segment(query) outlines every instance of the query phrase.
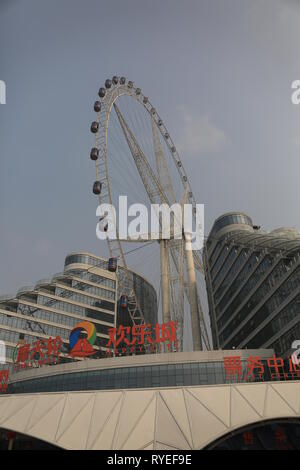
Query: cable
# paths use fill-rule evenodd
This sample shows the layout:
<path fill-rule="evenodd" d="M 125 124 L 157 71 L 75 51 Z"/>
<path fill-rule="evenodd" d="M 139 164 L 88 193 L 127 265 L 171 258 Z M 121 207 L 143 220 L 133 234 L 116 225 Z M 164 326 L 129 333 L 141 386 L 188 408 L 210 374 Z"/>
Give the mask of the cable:
<path fill-rule="evenodd" d="M 127 255 L 136 251 L 140 250 L 141 248 L 145 248 L 145 247 L 150 245 L 154 243 L 157 240 L 153 240 L 153 241 L 148 242 L 144 244 L 144 243 L 140 246 L 127 252 L 124 252 L 124 255 Z"/>

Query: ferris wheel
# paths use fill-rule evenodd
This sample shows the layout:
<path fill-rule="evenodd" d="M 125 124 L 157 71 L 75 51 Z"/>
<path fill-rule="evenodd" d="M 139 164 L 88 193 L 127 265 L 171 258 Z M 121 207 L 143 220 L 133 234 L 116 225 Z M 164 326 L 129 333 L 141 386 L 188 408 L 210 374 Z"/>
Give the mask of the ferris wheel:
<path fill-rule="evenodd" d="M 98 198 L 100 205 L 108 204 L 118 208 L 119 204 L 118 198 L 121 194 L 128 196 L 128 204 L 140 202 L 156 207 L 163 204 L 170 206 L 177 203 L 184 209 L 186 203 L 191 207 L 192 217 L 196 219 L 197 207 L 190 184 L 177 150 L 165 124 L 150 101 L 134 83 L 124 77 L 115 76 L 106 80 L 104 86 L 99 89 L 99 98 L 94 104 L 96 118 L 91 125 L 91 131 L 95 137 L 94 145 L 90 152 L 90 157 L 95 163 L 96 178 L 93 187 L 93 192 Z M 142 307 L 139 303 L 127 262 L 128 244 L 149 244 L 154 242 L 159 249 L 155 266 L 159 265 L 162 318 L 164 323 L 176 320 L 178 329 L 178 350 L 183 350 L 183 342 L 185 319 L 190 314 L 190 320 L 194 350 L 210 349 L 210 340 L 197 285 L 197 272 L 203 275 L 203 264 L 199 251 L 190 249 L 191 238 L 180 226 L 181 238 L 174 233 L 175 219 L 173 214 L 173 223 L 170 237 L 165 237 L 160 223 L 159 234 L 142 233 L 139 238 L 121 237 L 116 216 L 107 222 L 104 215 L 100 217 L 99 222 L 103 231 L 111 232 L 112 224 L 116 237 L 106 236 L 109 257 L 108 270 L 116 271 L 121 305 L 126 308 L 134 325 L 144 324 L 146 320 Z M 117 270 L 117 264 L 123 268 Z"/>

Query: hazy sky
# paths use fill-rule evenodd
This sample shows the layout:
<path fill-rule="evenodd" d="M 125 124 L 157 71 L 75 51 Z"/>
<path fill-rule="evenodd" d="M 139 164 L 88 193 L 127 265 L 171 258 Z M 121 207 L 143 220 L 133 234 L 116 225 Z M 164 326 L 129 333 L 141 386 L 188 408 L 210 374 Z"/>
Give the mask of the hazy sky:
<path fill-rule="evenodd" d="M 253 217 L 254 222 L 269 230 L 282 225 L 300 227 L 299 213 L 300 191 L 300 107 L 291 103 L 291 81 L 300 78 L 300 1 L 281 0 L 116 0 L 112 2 L 99 0 L 0 0 L 0 78 L 7 84 L 7 105 L 0 105 L 0 221 L 0 293 L 14 292 L 19 287 L 62 270 L 65 255 L 71 250 L 87 250 L 101 255 L 101 248 L 95 234 L 95 199 L 91 192 L 94 170 L 89 161 L 89 152 L 92 142 L 89 127 L 94 114 L 92 108 L 99 86 L 112 74 L 123 75 L 135 81 L 151 99 L 166 123 L 178 147 L 198 202 L 205 204 L 207 233 L 218 215 L 230 210 L 243 210 Z"/>

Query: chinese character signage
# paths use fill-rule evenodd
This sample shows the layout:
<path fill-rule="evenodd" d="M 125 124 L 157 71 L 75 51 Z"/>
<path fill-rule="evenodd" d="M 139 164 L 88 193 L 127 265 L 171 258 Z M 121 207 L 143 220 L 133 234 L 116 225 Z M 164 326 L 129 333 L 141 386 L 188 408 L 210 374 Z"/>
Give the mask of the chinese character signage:
<path fill-rule="evenodd" d="M 288 365 L 287 369 L 283 358 L 274 356 L 262 361 L 261 356 L 248 356 L 246 363 L 246 373 L 244 369 L 241 356 L 228 356 L 224 357 L 224 366 L 226 379 L 244 380 L 245 381 L 262 380 L 267 376 L 271 380 L 277 380 L 296 379 L 300 378 L 300 364 L 295 363 L 290 357 L 288 361 Z"/>
<path fill-rule="evenodd" d="M 111 349 L 115 355 L 128 351 L 133 353 L 134 352 L 149 350 L 150 352 L 161 351 L 161 345 L 165 344 L 170 351 L 172 343 L 175 349 L 177 346 L 177 322 L 170 321 L 169 323 L 157 324 L 154 327 L 150 324 L 146 324 L 131 326 L 120 326 L 116 328 L 112 328 L 108 329 L 109 337 L 106 347 Z M 110 353 L 108 350 L 107 352 L 108 356 Z"/>
<path fill-rule="evenodd" d="M 39 367 L 43 365 L 52 365 L 58 363 L 60 355 L 63 342 L 61 338 L 58 336 L 55 338 L 41 339 L 36 341 L 31 344 L 28 344 L 23 341 L 19 342 L 15 349 L 13 357 L 14 363 L 14 371 L 34 367 Z"/>

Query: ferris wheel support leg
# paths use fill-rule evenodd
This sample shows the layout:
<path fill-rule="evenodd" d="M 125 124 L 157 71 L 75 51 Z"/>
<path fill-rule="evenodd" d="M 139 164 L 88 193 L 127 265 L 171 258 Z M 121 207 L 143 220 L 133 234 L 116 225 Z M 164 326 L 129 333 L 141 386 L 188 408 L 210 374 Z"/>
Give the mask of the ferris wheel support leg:
<path fill-rule="evenodd" d="M 191 322 L 193 345 L 193 350 L 202 350 L 202 348 L 200 318 L 198 307 L 198 298 L 196 280 L 195 269 L 194 264 L 193 251 L 191 248 L 191 236 L 189 233 L 185 233 L 186 256 L 187 266 L 187 272 L 189 288 L 189 298 L 190 308 Z"/>
<path fill-rule="evenodd" d="M 170 308 L 170 296 L 169 273 L 168 261 L 167 244 L 167 240 L 160 240 L 160 247 L 161 269 L 161 281 L 162 303 L 162 317 L 163 323 L 169 323 L 171 319 Z"/>

